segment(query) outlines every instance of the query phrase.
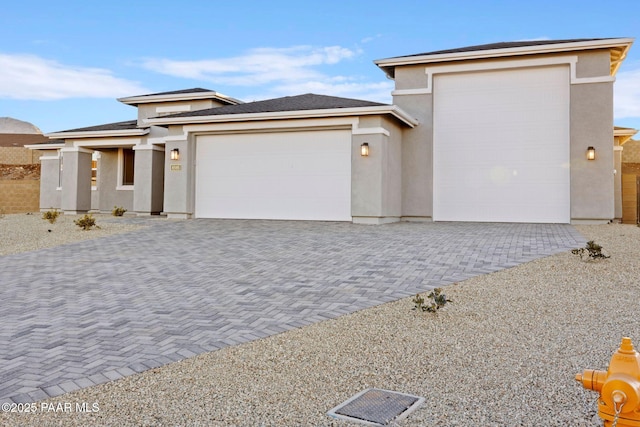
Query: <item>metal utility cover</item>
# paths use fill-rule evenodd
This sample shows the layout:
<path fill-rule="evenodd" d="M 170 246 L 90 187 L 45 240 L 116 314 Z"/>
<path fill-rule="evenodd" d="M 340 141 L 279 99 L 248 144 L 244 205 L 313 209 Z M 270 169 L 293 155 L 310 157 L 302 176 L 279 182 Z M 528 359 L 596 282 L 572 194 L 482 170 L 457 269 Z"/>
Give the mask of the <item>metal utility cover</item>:
<path fill-rule="evenodd" d="M 424 403 L 425 399 L 420 397 L 397 392 L 379 389 L 371 388 L 359 393 L 343 403 L 329 411 L 327 415 L 335 418 L 353 422 L 358 422 L 366 425 L 379 426 L 387 426 L 390 422 L 400 420 L 406 417 L 417 408 Z"/>

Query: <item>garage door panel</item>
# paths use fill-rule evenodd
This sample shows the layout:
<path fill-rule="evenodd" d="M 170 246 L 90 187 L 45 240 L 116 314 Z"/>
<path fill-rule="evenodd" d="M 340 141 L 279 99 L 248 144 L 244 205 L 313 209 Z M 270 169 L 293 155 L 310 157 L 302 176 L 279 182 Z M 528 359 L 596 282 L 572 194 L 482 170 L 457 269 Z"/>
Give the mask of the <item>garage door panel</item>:
<path fill-rule="evenodd" d="M 569 222 L 569 100 L 568 67 L 548 67 L 542 68 L 443 75 L 435 75 L 434 85 L 434 220 L 532 222 Z"/>
<path fill-rule="evenodd" d="M 351 187 L 351 137 L 349 131 L 315 131 L 311 132 L 282 132 L 276 133 L 208 136 L 199 137 L 197 143 L 196 199 L 196 216 L 217 218 L 329 220 L 350 221 Z"/>

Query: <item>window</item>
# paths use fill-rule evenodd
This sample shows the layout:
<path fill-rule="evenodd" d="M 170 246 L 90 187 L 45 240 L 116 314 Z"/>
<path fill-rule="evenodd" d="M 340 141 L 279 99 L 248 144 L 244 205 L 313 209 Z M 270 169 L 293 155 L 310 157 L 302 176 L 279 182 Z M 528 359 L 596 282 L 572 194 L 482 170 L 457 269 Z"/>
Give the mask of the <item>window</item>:
<path fill-rule="evenodd" d="M 129 148 L 122 148 L 122 185 L 134 185 L 134 174 L 135 154 L 134 150 Z"/>

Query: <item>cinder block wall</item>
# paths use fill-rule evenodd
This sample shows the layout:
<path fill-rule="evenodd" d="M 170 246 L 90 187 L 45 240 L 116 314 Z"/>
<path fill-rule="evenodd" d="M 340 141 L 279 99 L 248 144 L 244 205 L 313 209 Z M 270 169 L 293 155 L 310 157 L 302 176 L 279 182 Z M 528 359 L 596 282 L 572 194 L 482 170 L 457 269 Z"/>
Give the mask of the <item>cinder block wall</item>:
<path fill-rule="evenodd" d="M 622 155 L 622 163 L 640 163 L 640 141 L 631 140 L 626 142 L 623 146 Z"/>
<path fill-rule="evenodd" d="M 15 164 L 19 165 L 26 164 L 36 164 L 40 163 L 39 157 L 43 154 L 39 151 L 31 150 L 21 147 L 0 147 L 0 164 Z"/>
<path fill-rule="evenodd" d="M 13 213 L 39 212 L 39 204 L 40 184 L 40 180 L 0 180 L 0 213 L 10 214 Z"/>

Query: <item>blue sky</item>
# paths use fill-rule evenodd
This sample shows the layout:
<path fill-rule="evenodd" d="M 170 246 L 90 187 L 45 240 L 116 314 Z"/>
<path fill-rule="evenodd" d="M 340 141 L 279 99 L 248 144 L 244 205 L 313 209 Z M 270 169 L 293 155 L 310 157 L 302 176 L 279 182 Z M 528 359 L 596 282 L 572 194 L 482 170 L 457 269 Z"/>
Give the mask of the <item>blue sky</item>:
<path fill-rule="evenodd" d="M 195 87 L 204 87 L 246 101 L 312 92 L 322 94 L 390 102 L 393 83 L 371 62 L 376 59 L 493 42 L 538 39 L 636 37 L 640 24 L 640 1 L 545 0 L 529 1 L 452 0 L 442 1 L 387 0 L 259 1 L 180 0 L 41 1 L 24 0 L 4 3 L 0 15 L 0 115 L 32 122 L 45 133 L 136 118 L 135 108 L 117 102 L 114 98 Z M 617 75 L 615 119 L 617 125 L 640 128 L 640 41 L 632 49 Z"/>

